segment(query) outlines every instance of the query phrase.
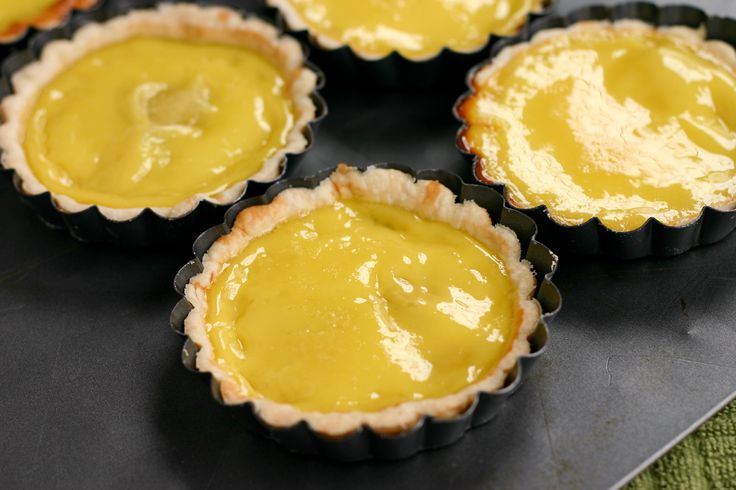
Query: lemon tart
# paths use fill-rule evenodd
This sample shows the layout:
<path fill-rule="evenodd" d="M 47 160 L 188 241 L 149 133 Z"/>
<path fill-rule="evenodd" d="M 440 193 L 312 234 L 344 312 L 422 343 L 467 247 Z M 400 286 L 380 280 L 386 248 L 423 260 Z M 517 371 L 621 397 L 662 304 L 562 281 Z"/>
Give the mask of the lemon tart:
<path fill-rule="evenodd" d="M 465 126 L 459 134 L 459 147 L 477 157 L 476 175 L 485 182 L 504 184 L 509 202 L 520 208 L 529 209 L 544 205 L 554 222 L 575 227 L 596 218 L 606 227 L 618 233 L 640 229 L 650 218 L 670 227 L 682 227 L 697 221 L 706 207 L 727 211 L 736 208 L 736 56 L 734 49 L 723 42 L 704 39 L 704 31 L 683 27 L 654 27 L 636 20 L 616 22 L 581 22 L 568 28 L 540 31 L 529 42 L 505 48 L 493 61 L 475 72 L 471 79 L 472 94 L 458 104 L 457 111 Z"/>
<path fill-rule="evenodd" d="M 210 373 L 218 383 L 220 396 L 228 404 L 252 403 L 259 417 L 272 427 L 289 427 L 303 421 L 320 434 L 337 437 L 349 434 L 365 424 L 382 433 L 396 433 L 412 428 L 423 415 L 450 418 L 466 410 L 480 392 L 492 392 L 502 386 L 507 374 L 530 349 L 529 338 L 539 325 L 542 309 L 533 297 L 536 283 L 529 263 L 521 259 L 521 245 L 512 230 L 492 224 L 487 211 L 472 202 L 456 203 L 454 193 L 436 181 L 418 180 L 398 170 L 370 168 L 365 172 L 343 165 L 313 189 L 293 188 L 279 193 L 270 203 L 241 210 L 229 232 L 215 241 L 203 257 L 201 272 L 190 279 L 183 292 L 192 309 L 184 321 L 185 334 L 197 345 L 196 369 Z"/>
<path fill-rule="evenodd" d="M 304 66 L 304 56 L 297 41 L 280 35 L 273 26 L 226 8 L 188 5 L 164 5 L 155 10 L 134 11 L 101 24 L 91 24 L 79 29 L 72 39 L 52 42 L 44 48 L 40 60 L 21 69 L 11 78 L 15 93 L 1 102 L 7 120 L 0 130 L 4 166 L 18 172 L 24 193 L 35 195 L 49 191 L 60 210 L 74 214 L 95 205 L 105 218 L 116 221 L 130 220 L 148 208 L 161 217 L 172 219 L 186 215 L 203 200 L 219 205 L 232 203 L 242 196 L 249 181 L 273 181 L 280 173 L 287 154 L 302 152 L 309 143 L 305 130 L 317 115 L 312 95 L 318 83 L 318 74 Z"/>
<path fill-rule="evenodd" d="M 48 29 L 58 26 L 69 14 L 74 9 L 86 9 L 98 4 L 97 0 L 0 0 L 0 44 L 12 42 L 23 36 L 29 27 L 33 27 L 41 29 Z"/>
<path fill-rule="evenodd" d="M 342 46 L 348 46 L 360 57 L 371 60 L 382 58 L 394 51 L 412 61 L 422 61 L 434 57 L 444 48 L 461 53 L 475 52 L 487 45 L 489 37 L 493 34 L 502 36 L 514 34 L 526 21 L 528 14 L 541 11 L 545 4 L 545 0 L 406 0 L 402 2 L 378 0 L 268 0 L 269 4 L 279 9 L 285 17 L 290 28 L 296 31 L 307 30 L 320 46 L 326 49 L 336 49 Z"/>

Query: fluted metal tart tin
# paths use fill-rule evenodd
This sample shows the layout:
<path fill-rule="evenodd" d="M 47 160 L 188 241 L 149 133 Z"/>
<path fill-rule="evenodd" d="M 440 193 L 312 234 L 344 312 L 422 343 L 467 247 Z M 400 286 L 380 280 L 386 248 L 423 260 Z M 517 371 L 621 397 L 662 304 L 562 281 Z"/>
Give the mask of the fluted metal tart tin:
<path fill-rule="evenodd" d="M 607 227 L 596 217 L 580 225 L 571 226 L 560 223 L 551 217 L 546 206 L 523 208 L 511 205 L 534 219 L 538 226 L 540 238 L 562 254 L 583 255 L 601 255 L 626 260 L 655 256 L 665 257 L 682 254 L 697 246 L 713 244 L 725 238 L 736 228 L 736 210 L 726 211 L 705 207 L 696 221 L 683 226 L 669 226 L 652 217 L 640 228 L 627 232 L 614 231 Z M 646 2 L 631 2 L 612 6 L 594 5 L 580 8 L 562 16 L 549 16 L 535 20 L 514 37 L 501 40 L 492 47 L 490 59 L 474 67 L 467 75 L 466 84 L 470 89 L 460 97 L 454 108 L 455 117 L 463 124 L 457 135 L 457 147 L 472 164 L 475 178 L 480 182 L 490 186 L 507 196 L 504 183 L 489 181 L 483 174 L 482 161 L 463 144 L 463 136 L 467 126 L 459 110 L 464 101 L 473 94 L 472 81 L 478 71 L 489 64 L 504 48 L 530 41 L 538 32 L 549 29 L 565 28 L 581 21 L 615 21 L 627 19 L 639 20 L 655 26 L 681 26 L 704 29 L 708 39 L 723 41 L 736 48 L 736 19 L 710 16 L 696 7 L 680 5 L 660 6 Z"/>
<path fill-rule="evenodd" d="M 424 416 L 414 428 L 396 435 L 383 435 L 366 426 L 348 436 L 337 438 L 323 436 L 315 431 L 304 421 L 287 428 L 275 428 L 262 421 L 251 402 L 233 406 L 232 410 L 239 410 L 248 427 L 257 433 L 274 440 L 291 451 L 322 456 L 330 459 L 347 462 L 371 459 L 388 460 L 402 459 L 424 450 L 442 447 L 457 441 L 468 429 L 490 421 L 504 404 L 519 388 L 534 362 L 545 352 L 549 339 L 548 323 L 561 308 L 561 295 L 551 280 L 558 266 L 558 257 L 545 246 L 536 241 L 536 226 L 530 218 L 506 206 L 503 196 L 494 190 L 484 186 L 465 184 L 457 175 L 441 170 L 415 170 L 391 164 L 383 164 L 376 167 L 396 169 L 408 174 L 419 180 L 437 180 L 455 194 L 458 202 L 471 200 L 488 211 L 493 223 L 504 225 L 515 232 L 522 245 L 522 257 L 532 264 L 537 284 L 535 297 L 541 305 L 543 314 L 535 331 L 529 339 L 531 346 L 530 354 L 521 357 L 507 376 L 503 387 L 497 391 L 480 393 L 464 413 L 448 419 Z M 193 244 L 195 259 L 186 264 L 177 274 L 174 281 L 174 288 L 182 297 L 171 313 L 170 324 L 177 333 L 185 337 L 184 323 L 193 306 L 183 297 L 185 287 L 194 276 L 202 272 L 202 259 L 214 242 L 229 232 L 240 212 L 246 208 L 270 203 L 279 193 L 290 188 L 313 188 L 334 172 L 334 168 L 324 170 L 311 177 L 284 180 L 271 186 L 263 195 L 245 200 L 232 206 L 225 214 L 225 222 L 204 232 Z M 182 350 L 182 362 L 187 369 L 197 372 L 196 363 L 197 346 L 187 337 Z M 218 382 L 208 373 L 198 373 L 209 380 L 213 396 L 222 404 Z"/>
<path fill-rule="evenodd" d="M 313 145 L 315 132 L 328 111 L 326 103 L 318 91 L 324 87 L 325 78 L 321 70 L 307 60 L 307 51 L 303 49 L 304 66 L 317 74 L 318 82 L 311 97 L 316 109 L 314 119 L 302 130 L 308 144 L 302 151 L 285 155 L 279 166 L 280 172 L 277 177 L 266 182 L 248 181 L 243 193 L 239 198 L 229 203 L 220 205 L 203 200 L 190 212 L 178 218 L 164 218 L 147 208 L 133 219 L 124 221 L 113 221 L 102 215 L 97 206 L 92 206 L 80 212 L 68 212 L 57 206 L 50 192 L 33 195 L 25 192 L 22 187 L 22 180 L 14 170 L 0 167 L 0 173 L 11 179 L 14 187 L 23 201 L 33 209 L 45 224 L 54 229 L 67 230 L 74 238 L 86 242 L 108 243 L 126 247 L 140 247 L 166 245 L 194 239 L 200 230 L 221 220 L 224 212 L 234 203 L 249 196 L 261 194 L 270 185 L 284 176 L 288 167 L 293 167 Z M 24 48 L 5 58 L 0 66 L 0 100 L 13 92 L 12 76 L 25 66 L 39 59 L 44 48 L 49 43 L 58 39 L 70 39 L 78 29 L 90 23 L 101 23 L 136 9 L 153 8 L 162 3 L 186 3 L 160 0 L 102 0 L 98 6 L 88 11 L 74 13 L 62 26 L 32 35 Z M 208 1 L 198 3 L 203 6 L 222 5 L 232 8 L 227 2 Z M 236 8 L 232 9 L 246 17 L 259 17 Z"/>
<path fill-rule="evenodd" d="M 293 30 L 280 10 L 271 6 L 268 11 L 278 25 L 298 39 L 312 48 L 310 58 L 325 70 L 331 82 L 352 86 L 375 87 L 393 89 L 407 88 L 416 89 L 426 89 L 440 87 L 459 87 L 468 69 L 487 58 L 490 47 L 503 38 L 492 33 L 483 46 L 472 52 L 464 53 L 444 48 L 436 55 L 426 60 L 416 61 L 405 57 L 396 51 L 378 59 L 367 59 L 359 55 L 350 47 L 346 45 L 333 49 L 324 48 L 307 29 Z M 540 12 L 530 13 L 520 30 L 535 19 L 543 17 L 556 0 L 546 0 L 544 9 Z"/>

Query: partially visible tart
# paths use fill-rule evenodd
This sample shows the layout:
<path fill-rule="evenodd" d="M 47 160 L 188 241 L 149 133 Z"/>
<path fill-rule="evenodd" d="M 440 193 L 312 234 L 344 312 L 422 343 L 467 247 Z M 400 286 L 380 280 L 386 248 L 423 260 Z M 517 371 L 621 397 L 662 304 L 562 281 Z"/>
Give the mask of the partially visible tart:
<path fill-rule="evenodd" d="M 371 168 L 364 172 L 342 165 L 315 189 L 294 188 L 283 191 L 270 204 L 247 208 L 239 214 L 230 232 L 214 242 L 202 261 L 203 271 L 191 279 L 184 293 L 193 308 L 185 320 L 185 332 L 198 347 L 197 369 L 214 375 L 226 404 L 252 402 L 261 419 L 274 427 L 288 427 L 305 420 L 318 433 L 339 437 L 366 425 L 382 433 L 396 433 L 413 427 L 423 415 L 452 417 L 463 412 L 479 393 L 500 389 L 508 372 L 530 349 L 528 338 L 536 329 L 542 312 L 533 296 L 536 282 L 513 231 L 491 223 L 487 211 L 472 202 L 456 203 L 453 193 L 437 181 L 414 181 L 411 176 L 395 170 Z"/>
<path fill-rule="evenodd" d="M 583 22 L 566 29 L 541 30 L 530 42 L 506 48 L 490 63 L 476 72 L 471 81 L 473 93 L 458 106 L 458 113 L 465 125 L 459 136 L 460 148 L 477 156 L 476 175 L 485 182 L 505 184 L 509 201 L 521 208 L 547 207 L 551 218 L 562 225 L 575 226 L 597 217 L 607 228 L 619 232 L 635 231 L 651 218 L 675 228 L 696 221 L 706 206 L 724 210 L 736 209 L 736 55 L 732 47 L 718 41 L 705 41 L 703 32 L 683 27 L 657 28 L 638 21 Z"/>
<path fill-rule="evenodd" d="M 280 36 L 276 28 L 257 19 L 246 19 L 228 8 L 165 4 L 154 10 L 135 11 L 102 24 L 91 24 L 80 29 L 71 40 L 53 42 L 46 46 L 39 61 L 26 66 L 12 77 L 15 93 L 1 102 L 7 120 L 0 130 L 4 167 L 14 169 L 22 179 L 24 192 L 33 195 L 49 191 L 62 211 L 77 212 L 96 205 L 105 217 L 116 221 L 130 220 L 147 207 L 164 218 L 177 218 L 190 212 L 202 199 L 217 204 L 228 204 L 240 198 L 249 180 L 268 181 L 278 177 L 285 154 L 302 152 L 309 143 L 302 132 L 317 114 L 311 97 L 319 77 L 304 65 L 304 57 L 297 40 Z"/>
<path fill-rule="evenodd" d="M 0 44 L 11 42 L 21 37 L 29 27 L 45 29 L 56 27 L 68 16 L 73 9 L 86 9 L 98 4 L 97 0 L 0 0 Z"/>
<path fill-rule="evenodd" d="M 369 60 L 385 57 L 394 51 L 413 61 L 421 61 L 434 57 L 444 48 L 463 53 L 476 52 L 486 45 L 490 35 L 510 35 L 516 33 L 525 22 L 529 14 L 541 11 L 546 4 L 545 0 L 410 0 L 387 2 L 383 0 L 268 0 L 269 4 L 280 9 L 292 30 L 308 30 L 322 48 L 333 49 L 347 45 L 358 55 Z"/>

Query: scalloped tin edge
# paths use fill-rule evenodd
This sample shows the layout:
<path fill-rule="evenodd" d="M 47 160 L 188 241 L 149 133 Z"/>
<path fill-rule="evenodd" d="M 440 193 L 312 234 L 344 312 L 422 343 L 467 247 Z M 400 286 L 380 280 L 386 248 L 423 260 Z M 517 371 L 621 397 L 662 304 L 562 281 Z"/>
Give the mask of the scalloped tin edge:
<path fill-rule="evenodd" d="M 313 146 L 315 133 L 328 111 L 327 104 L 319 92 L 324 87 L 325 79 L 323 72 L 307 59 L 308 51 L 302 44 L 303 65 L 316 74 L 319 79 L 311 97 L 316 109 L 315 118 L 301 131 L 307 142 L 306 148 L 297 153 L 287 153 L 279 164 L 279 175 L 267 181 L 247 181 L 245 189 L 239 197 L 226 204 L 217 204 L 202 199 L 197 206 L 186 215 L 173 219 L 160 216 L 147 207 L 134 218 L 124 221 L 113 221 L 102 215 L 97 206 L 92 206 L 82 211 L 73 213 L 60 209 L 56 204 L 50 192 L 32 195 L 22 190 L 22 180 L 14 170 L 0 167 L 0 173 L 10 179 L 23 202 L 32 208 L 46 225 L 54 229 L 66 230 L 75 238 L 83 242 L 110 243 L 124 247 L 141 247 L 169 245 L 192 239 L 204 227 L 221 220 L 224 212 L 235 203 L 250 196 L 261 194 L 273 183 L 283 178 Z M 162 3 L 191 3 L 166 0 L 102 0 L 98 6 L 88 11 L 76 12 L 61 25 L 53 29 L 35 34 L 28 41 L 24 49 L 14 53 L 2 61 L 0 77 L 0 99 L 12 93 L 12 75 L 28 64 L 38 60 L 44 47 L 51 41 L 71 38 L 78 29 L 89 23 L 104 22 L 135 9 L 153 8 Z M 272 21 L 223 3 L 243 16 L 257 18 L 273 26 Z M 216 1 L 194 2 L 203 6 L 219 5 Z M 282 36 L 288 35 L 276 26 Z"/>
<path fill-rule="evenodd" d="M 538 226 L 541 239 L 553 246 L 562 254 L 587 255 L 601 255 L 623 260 L 633 260 L 651 256 L 668 257 L 682 254 L 698 246 L 713 244 L 726 238 L 736 227 L 736 211 L 724 211 L 706 207 L 696 221 L 683 226 L 675 227 L 666 225 L 652 217 L 641 228 L 627 232 L 618 232 L 607 227 L 596 217 L 580 225 L 564 225 L 553 219 L 545 206 L 522 208 L 510 204 L 512 208 L 521 211 L 534 219 Z M 680 5 L 660 6 L 647 2 L 629 2 L 613 6 L 593 5 L 577 9 L 564 16 L 550 16 L 538 19 L 530 24 L 516 36 L 499 41 L 492 47 L 490 58 L 470 70 L 466 78 L 467 91 L 456 102 L 453 112 L 456 118 L 462 125 L 457 134 L 456 147 L 472 164 L 476 181 L 494 188 L 508 198 L 505 184 L 488 181 L 482 174 L 482 164 L 478 156 L 468 151 L 462 142 L 467 126 L 459 110 L 464 101 L 473 94 L 472 81 L 478 71 L 492 62 L 504 48 L 529 41 L 539 31 L 556 28 L 565 28 L 582 21 L 615 21 L 627 19 L 639 20 L 655 26 L 684 26 L 694 28 L 705 27 L 707 38 L 723 41 L 736 48 L 736 19 L 710 16 L 696 7 Z"/>
<path fill-rule="evenodd" d="M 485 44 L 473 52 L 463 53 L 444 48 L 434 57 L 419 61 L 409 59 L 395 51 L 380 59 L 367 59 L 359 55 L 346 45 L 333 49 L 323 48 L 314 38 L 307 29 L 292 30 L 281 11 L 277 7 L 267 6 L 269 14 L 281 28 L 312 48 L 310 57 L 329 74 L 330 80 L 345 85 L 375 87 L 393 89 L 409 88 L 425 90 L 431 88 L 460 86 L 462 82 L 461 74 L 466 73 L 467 69 L 486 59 L 490 46 L 507 37 L 491 34 Z M 546 0 L 542 11 L 529 13 L 525 21 L 519 28 L 520 32 L 532 22 L 547 15 L 557 0 Z"/>
<path fill-rule="evenodd" d="M 532 264 L 537 280 L 536 298 L 542 307 L 543 315 L 535 331 L 530 338 L 531 354 L 521 357 L 509 372 L 503 387 L 497 391 L 480 393 L 464 413 L 448 419 L 425 416 L 411 429 L 396 435 L 381 434 L 366 426 L 347 436 L 339 438 L 328 438 L 314 431 L 304 421 L 287 428 L 275 428 L 260 419 L 251 402 L 232 407 L 241 410 L 249 428 L 253 431 L 277 442 L 292 452 L 316 455 L 343 462 L 351 462 L 371 459 L 392 460 L 407 458 L 421 451 L 446 446 L 460 439 L 467 430 L 487 422 L 494 418 L 508 398 L 516 392 L 533 364 L 546 350 L 549 338 L 548 322 L 559 312 L 562 302 L 560 292 L 551 280 L 558 266 L 557 256 L 535 239 L 537 231 L 535 223 L 528 217 L 508 207 L 502 195 L 489 187 L 465 183 L 455 174 L 437 170 L 416 171 L 406 167 L 390 164 L 380 164 L 375 167 L 400 170 L 419 180 L 437 180 L 455 193 L 457 202 L 472 200 L 489 212 L 493 222 L 503 224 L 514 231 L 522 244 L 522 256 Z M 222 404 L 218 384 L 209 373 L 199 373 L 196 368 L 196 345 L 184 334 L 184 321 L 193 307 L 184 297 L 184 290 L 191 278 L 202 271 L 202 258 L 216 240 L 229 232 L 238 214 L 246 208 L 270 203 L 279 193 L 290 188 L 314 188 L 336 169 L 330 167 L 310 177 L 285 180 L 273 185 L 261 196 L 251 198 L 234 205 L 225 213 L 225 222 L 202 233 L 193 245 L 194 259 L 186 264 L 177 274 L 174 280 L 174 288 L 182 297 L 171 313 L 170 325 L 176 333 L 186 338 L 181 354 L 183 366 L 209 380 L 214 398 Z"/>

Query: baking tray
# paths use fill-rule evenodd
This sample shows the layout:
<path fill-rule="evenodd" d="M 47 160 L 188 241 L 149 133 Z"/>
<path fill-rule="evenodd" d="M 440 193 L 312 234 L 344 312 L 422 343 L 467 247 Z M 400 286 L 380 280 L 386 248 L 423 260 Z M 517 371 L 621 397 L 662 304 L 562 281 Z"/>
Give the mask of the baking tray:
<path fill-rule="evenodd" d="M 191 258 L 190 243 L 158 251 L 131 251 L 81 244 L 64 234 L 47 229 L 20 201 L 8 182 L 0 184 L 0 258 L 0 384 L 0 471 L 2 488 L 249 488 L 341 489 L 346 488 L 606 489 L 619 484 L 735 395 L 736 302 L 730 289 L 736 284 L 736 236 L 673 259 L 650 259 L 628 263 L 599 259 L 579 259 L 563 255 L 555 281 L 565 299 L 565 307 L 551 326 L 551 344 L 527 381 L 492 422 L 469 432 L 455 445 L 395 463 L 338 464 L 311 457 L 293 456 L 272 442 L 250 433 L 236 413 L 213 402 L 206 380 L 190 374 L 180 365 L 181 340 L 168 329 L 169 312 L 178 299 L 170 283 L 179 266 Z M 324 95 L 332 111 L 321 128 L 315 146 L 292 175 L 307 176 L 342 159 L 359 165 L 390 160 L 417 168 L 445 168 L 471 181 L 471 169 L 453 146 L 457 127 L 450 110 L 459 93 L 356 92 L 329 85 Z M 736 14 L 733 0 L 701 0 L 697 5 L 712 14 Z M 562 0 L 557 8 L 566 11 L 581 5 L 580 1 Z"/>

